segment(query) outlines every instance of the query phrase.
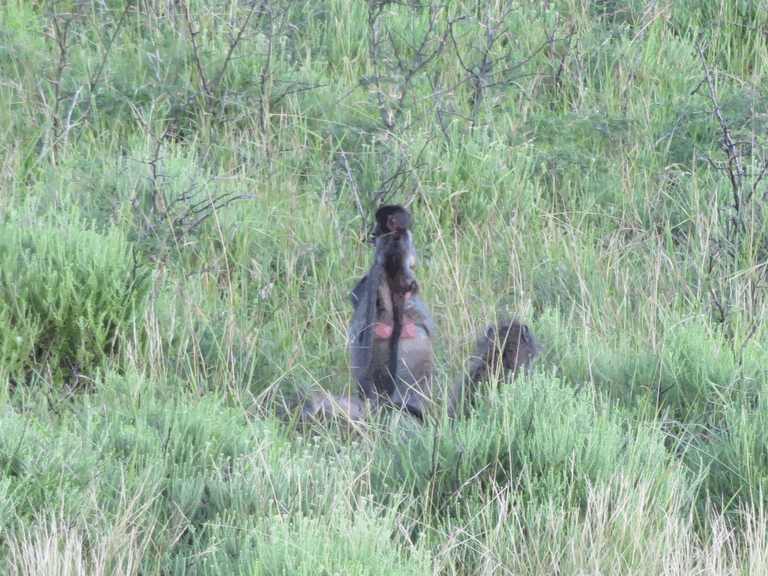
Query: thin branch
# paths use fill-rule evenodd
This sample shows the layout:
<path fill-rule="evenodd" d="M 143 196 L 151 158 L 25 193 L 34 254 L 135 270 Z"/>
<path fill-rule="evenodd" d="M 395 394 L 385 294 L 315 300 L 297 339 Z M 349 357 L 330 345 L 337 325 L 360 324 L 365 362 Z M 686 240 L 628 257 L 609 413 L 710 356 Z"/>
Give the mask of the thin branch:
<path fill-rule="evenodd" d="M 185 14 L 187 26 L 190 36 L 190 40 L 192 44 L 196 64 L 201 80 L 203 90 L 209 97 L 213 96 L 208 86 L 205 70 L 201 59 L 199 49 L 196 38 L 201 32 L 202 30 L 195 31 L 193 28 L 192 19 L 190 14 L 189 5 L 185 2 Z"/>
<path fill-rule="evenodd" d="M 391 131 L 394 127 L 391 117 L 391 112 L 387 111 L 383 101 L 380 75 L 379 70 L 379 46 L 381 41 L 378 37 L 378 19 L 382 13 L 384 4 L 372 0 L 369 6 L 369 18 L 368 22 L 371 29 L 372 37 L 371 57 L 374 68 L 374 77 L 379 108 L 382 121 L 387 130 Z"/>
<path fill-rule="evenodd" d="M 706 61 L 703 48 L 700 43 L 696 44 L 699 53 L 705 75 L 705 81 L 709 89 L 709 97 L 714 107 L 713 113 L 720 125 L 723 135 L 723 145 L 728 156 L 728 163 L 726 171 L 731 182 L 733 191 L 734 206 L 737 213 L 740 211 L 743 198 L 743 191 L 744 175 L 741 160 L 741 155 L 731 136 L 731 132 L 722 115 L 721 107 L 718 102 L 711 73 Z M 733 167 L 735 164 L 735 172 Z"/>

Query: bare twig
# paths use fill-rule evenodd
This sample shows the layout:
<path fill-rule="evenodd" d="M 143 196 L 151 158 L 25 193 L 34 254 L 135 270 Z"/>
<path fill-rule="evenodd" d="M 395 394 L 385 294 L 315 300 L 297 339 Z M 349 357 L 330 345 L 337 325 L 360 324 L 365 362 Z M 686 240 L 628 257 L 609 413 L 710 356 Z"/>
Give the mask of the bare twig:
<path fill-rule="evenodd" d="M 711 73 L 701 43 L 696 43 L 705 76 L 705 81 L 709 89 L 709 98 L 714 106 L 713 113 L 720 125 L 723 135 L 723 147 L 727 155 L 727 164 L 720 167 L 711 162 L 718 170 L 725 171 L 728 176 L 732 186 L 732 192 L 735 212 L 738 217 L 743 202 L 744 178 L 744 173 L 741 160 L 741 155 L 738 145 L 734 142 L 728 125 L 722 115 L 722 109 L 718 102 Z M 735 221 L 737 228 L 742 229 L 743 223 Z"/>
<path fill-rule="evenodd" d="M 196 64 L 201 81 L 203 91 L 211 98 L 212 94 L 208 86 L 205 70 L 201 60 L 200 53 L 196 37 L 200 34 L 201 30 L 195 31 L 193 28 L 193 24 L 188 5 L 185 3 L 185 14 L 187 27 L 190 37 L 190 41 L 192 45 Z"/>
<path fill-rule="evenodd" d="M 219 138 L 220 128 L 226 120 L 227 106 L 238 100 L 239 95 L 231 96 L 228 87 L 222 87 L 228 65 L 234 60 L 237 49 L 250 38 L 263 34 L 269 40 L 261 75 L 260 122 L 262 132 L 266 132 L 269 109 L 269 85 L 272 75 L 274 39 L 281 27 L 268 0 L 262 0 L 256 5 L 252 4 L 241 12 L 235 12 L 236 23 L 232 23 L 228 49 L 225 58 L 214 74 L 205 67 L 202 56 L 203 48 L 198 41 L 201 30 L 196 27 L 196 19 L 186 6 L 184 17 L 200 82 L 199 87 L 181 97 L 170 95 L 177 101 L 173 116 L 166 120 L 161 131 L 153 130 L 131 103 L 134 116 L 151 138 L 152 148 L 148 158 L 139 161 L 150 168 L 144 177 L 149 181 L 151 193 L 151 206 L 146 217 L 140 214 L 143 240 L 153 235 L 159 239 L 170 231 L 177 247 L 184 246 L 182 239 L 220 210 L 239 200 L 255 198 L 254 194 L 227 191 L 203 195 L 209 185 L 216 186 L 219 179 L 215 177 L 200 181 L 214 143 Z M 169 197 L 166 189 L 170 177 L 164 171 L 165 160 L 164 154 L 170 140 L 178 131 L 180 122 L 189 110 L 202 105 L 205 115 L 211 117 L 217 105 L 218 111 L 207 141 L 202 147 L 195 166 L 188 175 L 188 184 L 174 197 Z M 157 221 L 168 221 L 171 225 L 165 233 L 155 226 Z M 205 104 L 199 103 L 200 95 L 205 99 Z M 253 33 L 247 31 L 254 25 Z M 287 89 L 282 96 L 291 92 Z"/>
<path fill-rule="evenodd" d="M 553 76 L 555 91 L 560 92 L 562 85 L 562 75 L 565 69 L 565 62 L 571 46 L 571 40 L 574 34 L 575 26 L 571 23 L 567 34 L 563 38 L 558 38 L 557 35 L 559 24 L 559 15 L 556 14 L 555 21 L 551 35 L 546 29 L 544 30 L 551 53 L 557 63 L 557 69 Z M 566 47 L 562 52 L 558 52 L 556 47 L 557 41 L 566 41 Z M 554 101 L 552 105 L 554 108 Z"/>
<path fill-rule="evenodd" d="M 472 107 L 471 124 L 473 132 L 477 127 L 482 104 L 488 91 L 494 88 L 512 86 L 517 79 L 532 74 L 518 73 L 531 59 L 548 46 L 553 50 L 556 43 L 571 38 L 556 38 L 556 29 L 548 40 L 527 56 L 521 60 L 516 60 L 512 47 L 500 54 L 496 53 L 496 46 L 501 39 L 509 36 L 508 17 L 517 8 L 507 7 L 497 16 L 493 16 L 492 10 L 496 3 L 488 1 L 482 19 L 476 23 L 485 31 L 484 42 L 478 46 L 471 44 L 463 54 L 455 29 L 458 23 L 467 20 L 467 15 L 447 20 L 449 35 L 457 58 L 462 69 L 467 73 L 467 76 L 448 91 L 455 90 L 460 84 L 469 83 L 472 88 Z M 491 78 L 497 78 L 494 82 Z M 503 68 L 498 67 L 505 64 Z"/>
<path fill-rule="evenodd" d="M 76 12 L 58 12 L 57 8 L 62 0 L 51 0 L 51 22 L 53 29 L 53 33 L 51 37 L 56 44 L 58 51 L 57 64 L 54 79 L 48 81 L 53 87 L 53 108 L 51 112 L 52 136 L 50 143 L 51 162 L 55 167 L 58 154 L 59 143 L 62 133 L 60 107 L 63 100 L 62 91 L 62 83 L 64 71 L 68 65 L 68 52 L 70 45 L 70 30 L 80 13 L 80 6 L 76 5 Z"/>
<path fill-rule="evenodd" d="M 211 90 L 216 91 L 225 73 L 230 61 L 232 60 L 235 49 L 240 45 L 243 39 L 244 33 L 250 22 L 251 16 L 255 13 L 260 15 L 272 15 L 266 9 L 268 0 L 262 0 L 260 6 L 255 10 L 249 10 L 243 23 L 239 29 L 236 37 L 230 41 L 230 46 L 227 54 L 221 67 L 211 83 Z"/>
<path fill-rule="evenodd" d="M 268 42 L 267 54 L 262 71 L 260 75 L 260 88 L 259 111 L 261 133 L 263 138 L 266 138 L 268 123 L 269 106 L 268 89 L 268 82 L 271 78 L 271 70 L 273 50 L 273 25 L 272 16 L 270 12 L 269 17 L 269 29 L 267 34 Z"/>
<path fill-rule="evenodd" d="M 383 100 L 380 74 L 379 71 L 379 49 L 381 42 L 378 34 L 379 30 L 379 25 L 378 20 L 382 13 L 386 3 L 375 0 L 371 0 L 369 7 L 369 18 L 368 22 L 372 35 L 371 54 L 374 70 L 374 77 L 376 88 L 376 93 L 381 117 L 386 129 L 391 131 L 394 127 L 392 119 L 392 113 L 386 109 Z"/>
<path fill-rule="evenodd" d="M 728 214 L 723 232 L 712 231 L 712 246 L 709 259 L 709 293 L 720 323 L 725 324 L 733 311 L 740 308 L 733 305 L 735 290 L 734 283 L 742 277 L 749 288 L 751 312 L 757 308 L 758 293 L 765 290 L 764 282 L 766 271 L 766 249 L 755 244 L 754 239 L 763 237 L 761 214 L 766 197 L 756 202 L 755 191 L 768 170 L 768 159 L 756 162 L 761 168 L 756 174 L 742 161 L 745 154 L 759 157 L 765 153 L 755 137 L 754 128 L 750 137 L 740 140 L 738 136 L 739 126 L 734 127 L 725 117 L 718 99 L 712 72 L 705 57 L 706 46 L 697 43 L 703 74 L 702 81 L 694 92 L 703 85 L 708 88 L 707 97 L 712 106 L 711 114 L 718 122 L 722 136 L 719 143 L 726 160 L 718 162 L 706 151 L 699 152 L 714 170 L 726 174 L 731 185 L 732 203 L 722 209 Z M 751 327 L 740 347 L 736 347 L 735 334 L 729 336 L 730 345 L 735 360 L 740 369 L 743 365 L 743 357 L 746 346 L 762 322 L 762 318 L 747 318 Z"/>

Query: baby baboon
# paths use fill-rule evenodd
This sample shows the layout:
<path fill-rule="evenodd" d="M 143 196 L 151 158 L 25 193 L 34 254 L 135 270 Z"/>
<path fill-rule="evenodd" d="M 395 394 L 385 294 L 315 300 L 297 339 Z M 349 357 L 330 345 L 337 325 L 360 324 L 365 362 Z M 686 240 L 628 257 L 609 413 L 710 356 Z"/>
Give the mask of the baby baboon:
<path fill-rule="evenodd" d="M 471 358 L 469 369 L 466 375 L 455 382 L 449 401 L 449 416 L 453 418 L 467 417 L 474 402 L 474 398 L 478 384 L 500 374 L 499 363 L 500 358 L 504 374 L 511 373 L 516 375 L 522 372 L 528 375 L 531 371 L 533 359 L 537 352 L 537 344 L 527 325 L 514 320 L 489 327 L 486 336 L 479 341 L 477 351 Z"/>
<path fill-rule="evenodd" d="M 401 206 L 386 206 L 377 211 L 374 232 L 375 254 L 373 267 L 357 285 L 351 295 L 354 311 L 349 333 L 351 360 L 360 395 L 379 404 L 393 404 L 421 417 L 424 406 L 431 394 L 431 377 L 434 366 L 433 342 L 434 324 L 427 308 L 416 294 L 418 287 L 410 269 L 418 263 L 409 229 L 411 214 Z"/>

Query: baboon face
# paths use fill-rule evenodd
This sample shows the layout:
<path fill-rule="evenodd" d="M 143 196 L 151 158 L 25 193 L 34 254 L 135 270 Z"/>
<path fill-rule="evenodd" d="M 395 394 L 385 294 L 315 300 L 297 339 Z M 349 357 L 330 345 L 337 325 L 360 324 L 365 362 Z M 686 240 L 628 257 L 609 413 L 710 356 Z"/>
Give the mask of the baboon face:
<path fill-rule="evenodd" d="M 376 214 L 377 223 L 374 231 L 375 239 L 375 263 L 382 267 L 388 280 L 389 288 L 395 310 L 402 307 L 405 299 L 415 294 L 418 289 L 418 285 L 411 272 L 411 266 L 416 260 L 413 248 L 411 233 L 408 228 L 411 222 L 411 215 L 407 210 L 399 206 L 386 206 L 379 209 Z"/>
<path fill-rule="evenodd" d="M 399 238 L 397 239 L 405 244 L 402 250 L 407 252 L 405 263 L 409 268 L 413 268 L 417 266 L 419 262 L 418 257 L 413 246 L 412 237 L 411 233 L 409 229 L 412 221 L 412 215 L 408 210 L 398 205 L 383 206 L 375 214 L 376 223 L 372 232 L 374 244 L 380 236 L 393 235 Z"/>
<path fill-rule="evenodd" d="M 405 234 L 405 233 L 410 225 L 411 217 L 409 213 L 403 209 L 403 211 L 394 213 L 388 216 L 387 221 L 387 227 L 390 233 L 401 234 Z"/>
<path fill-rule="evenodd" d="M 411 272 L 411 265 L 412 253 L 409 238 L 405 236 L 384 236 L 377 239 L 377 252 L 379 248 L 378 244 L 381 243 L 383 266 L 388 282 L 392 297 L 414 295 L 418 292 L 418 284 Z"/>
<path fill-rule="evenodd" d="M 418 266 L 419 260 L 412 241 L 412 236 L 410 231 L 406 231 L 401 239 L 402 249 L 405 255 L 405 261 L 407 264 L 408 269 L 414 268 Z"/>
<path fill-rule="evenodd" d="M 533 358 L 537 353 L 535 341 L 527 325 L 516 321 L 501 323 L 498 327 L 490 326 L 485 338 L 491 343 L 493 369 L 497 368 L 496 364 L 499 353 L 501 354 L 502 365 L 505 373 L 509 372 L 518 373 L 523 372 L 527 373 L 531 370 Z"/>

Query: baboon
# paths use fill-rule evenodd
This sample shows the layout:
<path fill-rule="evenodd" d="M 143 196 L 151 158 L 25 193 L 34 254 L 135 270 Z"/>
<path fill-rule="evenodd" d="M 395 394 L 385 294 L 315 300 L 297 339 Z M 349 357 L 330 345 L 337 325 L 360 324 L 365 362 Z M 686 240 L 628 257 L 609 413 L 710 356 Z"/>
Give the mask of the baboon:
<path fill-rule="evenodd" d="M 383 207 L 377 213 L 376 218 L 381 232 L 376 240 L 375 261 L 382 262 L 391 300 L 393 323 L 390 346 L 390 356 L 389 369 L 391 381 L 391 391 L 393 394 L 397 383 L 398 360 L 398 347 L 403 327 L 403 313 L 406 299 L 418 293 L 418 285 L 410 270 L 411 252 L 412 244 L 408 228 L 411 220 L 410 212 L 401 207 Z"/>
<path fill-rule="evenodd" d="M 512 373 L 516 375 L 522 372 L 528 375 L 531 371 L 533 359 L 537 352 L 537 344 L 527 325 L 514 320 L 489 327 L 486 336 L 479 341 L 476 353 L 471 358 L 468 372 L 454 383 L 449 400 L 449 416 L 453 418 L 467 417 L 474 402 L 474 397 L 479 383 L 499 374 L 499 358 L 503 369 L 503 374 Z"/>
<path fill-rule="evenodd" d="M 376 406 L 390 404 L 407 410 L 420 418 L 431 393 L 431 378 L 434 367 L 433 339 L 434 335 L 434 324 L 428 310 L 417 294 L 418 286 L 410 270 L 419 263 L 412 244 L 411 234 L 408 229 L 411 219 L 410 212 L 399 206 L 386 206 L 377 211 L 376 218 L 377 222 L 373 232 L 375 248 L 374 263 L 369 273 L 358 282 L 351 295 L 354 311 L 349 333 L 351 362 L 361 397 L 372 400 Z"/>

